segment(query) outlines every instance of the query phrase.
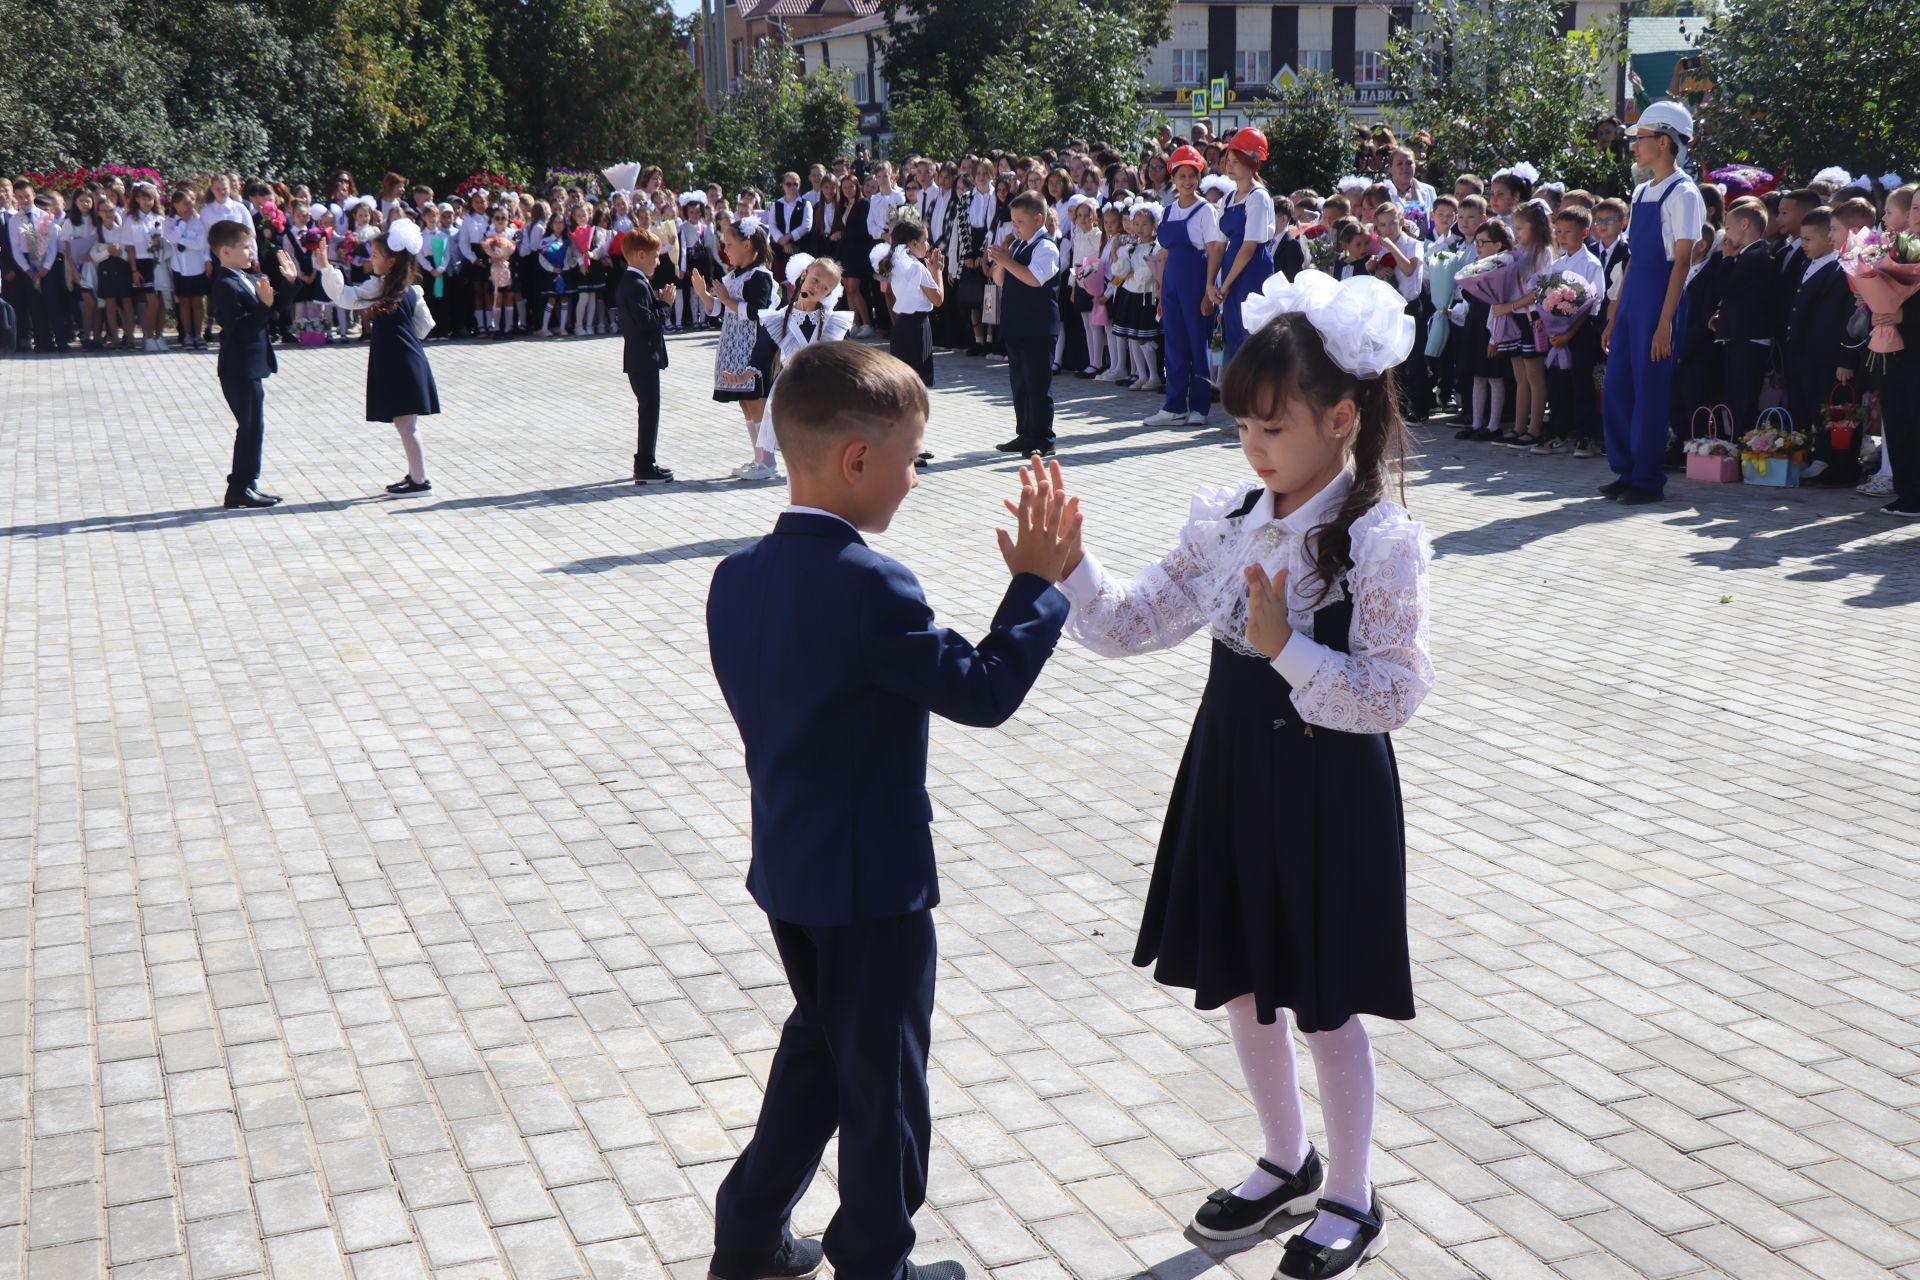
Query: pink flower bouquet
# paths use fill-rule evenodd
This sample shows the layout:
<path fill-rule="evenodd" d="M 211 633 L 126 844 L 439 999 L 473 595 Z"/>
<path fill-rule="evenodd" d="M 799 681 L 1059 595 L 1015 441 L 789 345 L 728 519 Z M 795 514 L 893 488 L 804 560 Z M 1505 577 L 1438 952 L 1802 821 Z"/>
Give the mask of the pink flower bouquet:
<path fill-rule="evenodd" d="M 1897 311 L 1920 287 L 1920 237 L 1907 233 L 1891 234 L 1879 230 L 1864 228 L 1852 234 L 1839 262 L 1856 297 L 1875 314 Z M 1870 352 L 1881 357 L 1904 349 L 1905 343 L 1895 326 L 1875 325 L 1868 343 Z"/>

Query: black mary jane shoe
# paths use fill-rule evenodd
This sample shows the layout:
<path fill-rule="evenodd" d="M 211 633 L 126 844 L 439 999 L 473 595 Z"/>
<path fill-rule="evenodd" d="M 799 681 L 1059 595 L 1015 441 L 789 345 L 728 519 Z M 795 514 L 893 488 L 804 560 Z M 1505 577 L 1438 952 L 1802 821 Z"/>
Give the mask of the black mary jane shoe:
<path fill-rule="evenodd" d="M 1196 1213 L 1191 1224 L 1193 1233 L 1210 1240 L 1236 1240 L 1260 1233 L 1271 1219 L 1284 1213 L 1297 1216 L 1311 1209 L 1324 1182 L 1324 1167 L 1316 1149 L 1311 1147 L 1299 1170 L 1290 1174 L 1262 1158 L 1256 1162 L 1260 1169 L 1280 1180 L 1281 1185 L 1267 1196 L 1251 1200 L 1243 1198 L 1224 1188 L 1214 1191 Z"/>
<path fill-rule="evenodd" d="M 1276 1275 L 1291 1280 L 1333 1280 L 1352 1275 L 1365 1261 L 1381 1252 L 1386 1244 L 1383 1212 L 1375 1192 L 1370 1211 L 1364 1211 L 1327 1199 L 1320 1199 L 1316 1207 L 1318 1213 L 1331 1213 L 1350 1220 L 1358 1226 L 1353 1238 L 1337 1249 L 1307 1240 L 1304 1230 L 1288 1239 Z"/>
<path fill-rule="evenodd" d="M 430 480 L 424 480 L 415 481 L 409 476 L 395 483 L 385 486 L 385 490 L 388 494 L 400 496 L 430 492 L 432 488 Z"/>

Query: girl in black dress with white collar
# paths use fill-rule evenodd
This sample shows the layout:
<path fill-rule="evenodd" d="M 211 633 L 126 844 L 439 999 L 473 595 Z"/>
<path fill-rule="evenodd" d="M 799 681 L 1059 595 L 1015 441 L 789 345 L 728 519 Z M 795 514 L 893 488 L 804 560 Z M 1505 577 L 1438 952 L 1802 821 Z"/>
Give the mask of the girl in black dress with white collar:
<path fill-rule="evenodd" d="M 418 256 L 424 247 L 424 236 L 415 222 L 402 218 L 391 223 L 383 234 L 369 240 L 372 276 L 360 285 L 348 285 L 338 268 L 329 263 L 324 239 L 315 246 L 313 263 L 319 271 L 322 289 L 338 308 L 362 312 L 370 327 L 366 404 L 367 420 L 393 423 L 399 433 L 407 461 L 407 475 L 385 488 L 389 494 L 408 495 L 431 491 L 417 426 L 419 416 L 439 413 L 438 391 L 421 342 L 434 324 L 419 284 Z"/>
<path fill-rule="evenodd" d="M 1405 910 L 1405 840 L 1399 781 L 1388 733 L 1406 724 L 1434 682 L 1428 651 L 1427 540 L 1421 527 L 1389 495 L 1407 444 L 1392 372 L 1413 348 L 1414 326 L 1398 290 L 1368 275 L 1340 282 L 1314 270 L 1289 281 L 1278 273 L 1244 303 L 1249 336 L 1224 375 L 1222 392 L 1256 482 L 1196 493 L 1178 547 L 1129 583 L 1111 578 L 1088 552 L 1059 585 L 1073 605 L 1067 632 L 1096 652 L 1114 657 L 1173 646 L 1203 627 L 1212 633 L 1211 671 L 1166 815 L 1134 958 L 1165 984 L 1193 988 L 1198 1008 L 1225 1008 L 1266 1147 L 1254 1170 L 1237 1188 L 1217 1190 L 1198 1210 L 1192 1228 L 1212 1240 L 1256 1235 L 1277 1214 L 1318 1213 L 1288 1244 L 1278 1275 L 1310 1280 L 1347 1276 L 1386 1242 L 1370 1169 L 1375 1064 L 1360 1014 L 1403 1020 L 1414 1016 Z M 1331 1162 L 1325 1168 L 1308 1139 L 1285 1009 L 1290 1010 L 1314 1057 Z"/>

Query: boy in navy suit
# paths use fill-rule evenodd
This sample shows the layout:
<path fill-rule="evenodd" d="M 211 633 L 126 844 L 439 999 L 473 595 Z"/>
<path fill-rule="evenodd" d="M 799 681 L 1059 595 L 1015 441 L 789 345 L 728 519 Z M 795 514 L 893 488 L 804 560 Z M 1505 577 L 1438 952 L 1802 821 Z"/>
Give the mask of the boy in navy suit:
<path fill-rule="evenodd" d="M 1801 251 L 1805 262 L 1794 285 L 1786 315 L 1783 355 L 1789 411 L 1796 428 L 1811 433 L 1813 460 L 1802 475 L 1807 484 L 1855 484 L 1859 478 L 1857 448 L 1834 449 L 1819 414 L 1835 384 L 1852 380 L 1855 356 L 1847 347 L 1845 328 L 1856 304 L 1838 261 L 1837 227 L 1829 209 L 1822 206 L 1804 215 L 1799 227 Z"/>
<path fill-rule="evenodd" d="M 998 535 L 1012 579 L 986 639 L 977 646 L 937 624 L 912 572 L 867 547 L 860 534 L 883 532 L 916 480 L 928 402 L 920 377 L 905 363 L 859 343 L 808 346 L 788 363 L 771 398 L 774 427 L 791 472 L 792 502 L 768 537 L 726 559 L 715 573 L 706 610 L 713 669 L 743 739 L 752 803 L 752 857 L 746 885 L 768 919 L 795 1001 L 769 1070 L 757 1131 L 718 1190 L 712 1280 L 811 1276 L 830 1257 L 838 1280 L 918 1280 L 957 1273 L 957 1263 L 920 1267 L 907 1260 L 916 1236 L 911 1220 L 924 1199 L 931 1124 L 926 1073 L 936 956 L 932 909 L 939 900 L 926 780 L 929 712 L 966 725 L 996 726 L 1013 715 L 1052 652 L 1069 608 L 1055 584 L 1079 545 L 1079 509 L 1036 456 L 1023 480 L 1017 537 Z M 837 1128 L 840 1206 L 820 1243 L 792 1237 L 788 1221 Z"/>
<path fill-rule="evenodd" d="M 1742 200 L 1727 210 L 1722 252 L 1724 258 L 1717 310 L 1710 322 L 1721 350 L 1721 396 L 1731 413 L 1736 437 L 1755 428 L 1758 416 L 1758 397 L 1770 360 L 1779 269 L 1763 237 L 1767 220 L 1763 204 Z"/>
<path fill-rule="evenodd" d="M 675 286 L 667 285 L 656 296 L 650 278 L 658 268 L 662 242 L 650 229 L 640 228 L 623 233 L 618 245 L 628 267 L 616 289 L 615 304 L 623 337 L 623 367 L 637 402 L 637 431 L 632 480 L 638 485 L 671 482 L 673 471 L 657 464 L 656 451 L 659 431 L 660 373 L 670 363 L 660 320 L 660 307 L 672 308 L 677 296 Z"/>
<path fill-rule="evenodd" d="M 246 274 L 254 259 L 254 231 L 248 224 L 222 220 L 209 230 L 208 243 L 218 263 L 211 285 L 213 309 L 221 334 L 217 365 L 222 391 L 236 419 L 236 434 L 224 500 L 225 509 L 273 507 L 281 498 L 257 489 L 263 446 L 264 379 L 278 370 L 269 332 L 273 316 L 274 290 L 269 278 Z M 295 270 L 284 252 L 277 255 L 281 277 L 291 279 Z"/>

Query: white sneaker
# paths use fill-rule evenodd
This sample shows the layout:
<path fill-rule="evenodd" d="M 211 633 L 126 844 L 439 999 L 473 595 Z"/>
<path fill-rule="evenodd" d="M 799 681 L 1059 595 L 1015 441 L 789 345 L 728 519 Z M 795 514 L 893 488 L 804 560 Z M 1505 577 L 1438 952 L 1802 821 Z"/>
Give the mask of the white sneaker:
<path fill-rule="evenodd" d="M 158 352 L 164 350 L 164 346 L 155 338 L 150 336 L 145 340 L 144 349 L 148 352 Z"/>
<path fill-rule="evenodd" d="M 1144 420 L 1142 425 L 1152 427 L 1165 427 L 1177 425 L 1185 425 L 1188 421 L 1188 415 L 1175 411 L 1168 410 L 1164 408 Z"/>
<path fill-rule="evenodd" d="M 1201 412 L 1190 412 L 1186 417 L 1186 423 L 1189 425 L 1205 425 L 1208 420 L 1208 414 Z"/>
<path fill-rule="evenodd" d="M 1117 382 L 1128 375 L 1124 371 L 1116 367 L 1110 367 L 1097 375 L 1095 380 L 1108 383 Z"/>
<path fill-rule="evenodd" d="M 750 463 L 742 470 L 736 473 L 738 478 L 745 481 L 776 481 L 784 478 L 775 463 Z"/>
<path fill-rule="evenodd" d="M 860 339 L 869 338 L 873 336 L 874 331 L 871 325 L 861 324 L 857 324 L 852 330 L 850 334 L 851 338 Z"/>
<path fill-rule="evenodd" d="M 1820 460 L 1816 460 L 1806 465 L 1801 474 L 1801 480 L 1811 480 L 1823 474 L 1828 468 L 1828 464 Z"/>
<path fill-rule="evenodd" d="M 734 478 L 746 478 L 759 464 L 750 459 L 731 469 L 730 475 Z"/>
<path fill-rule="evenodd" d="M 1145 393 L 1163 393 L 1165 388 L 1164 382 L 1156 378 L 1152 378 L 1145 382 L 1134 385 L 1132 390 Z"/>
<path fill-rule="evenodd" d="M 1891 496 L 1894 492 L 1892 477 L 1877 474 L 1855 487 L 1857 492 L 1865 496 L 1876 497 L 1882 497 Z"/>

